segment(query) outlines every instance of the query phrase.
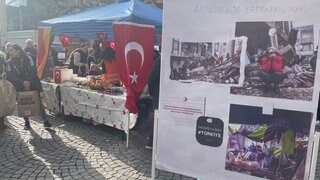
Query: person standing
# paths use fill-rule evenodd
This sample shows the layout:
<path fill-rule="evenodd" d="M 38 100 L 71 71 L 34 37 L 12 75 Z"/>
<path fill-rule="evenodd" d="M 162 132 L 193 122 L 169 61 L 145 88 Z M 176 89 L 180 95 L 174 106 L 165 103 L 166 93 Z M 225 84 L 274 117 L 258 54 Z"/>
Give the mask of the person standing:
<path fill-rule="evenodd" d="M 102 53 L 103 60 L 102 63 L 102 81 L 104 84 L 108 84 L 119 85 L 120 83 L 120 79 L 119 77 L 117 65 L 115 61 L 115 52 L 111 47 L 107 46 L 108 47 L 102 48 L 104 49 Z M 99 45 L 103 47 L 103 45 L 101 44 Z"/>
<path fill-rule="evenodd" d="M 80 74 L 80 76 L 85 76 L 89 71 L 89 67 L 87 63 L 88 49 L 88 44 L 86 43 L 82 43 L 79 48 L 72 52 L 71 55 L 69 67 L 69 69 L 73 69 L 73 74 Z"/>
<path fill-rule="evenodd" d="M 161 58 L 160 54 L 157 55 L 159 56 L 154 56 L 155 59 L 154 60 L 152 69 L 148 78 L 148 88 L 150 96 L 152 96 L 152 106 L 153 111 L 159 108 L 159 96 L 160 80 Z M 146 145 L 147 150 L 148 149 L 152 149 L 153 145 L 153 125 L 149 134 L 148 141 Z"/>
<path fill-rule="evenodd" d="M 56 65 L 57 61 L 58 61 L 55 55 L 55 51 L 53 47 L 51 47 L 49 51 L 47 60 L 45 66 L 42 76 L 41 80 L 42 79 L 46 79 L 48 78 L 53 79 L 53 69 Z"/>
<path fill-rule="evenodd" d="M 92 63 L 96 65 L 97 65 L 95 54 L 95 50 L 93 48 L 89 48 L 91 49 L 88 49 L 88 53 L 87 62 L 89 67 L 90 67 Z"/>
<path fill-rule="evenodd" d="M 10 53 L 10 58 L 7 62 L 8 67 L 7 68 L 7 78 L 14 86 L 17 92 L 30 91 L 37 91 L 40 99 L 43 97 L 43 91 L 41 83 L 37 75 L 37 70 L 32 58 L 25 54 L 21 47 L 17 44 L 13 44 L 8 47 L 9 55 Z M 46 113 L 41 101 L 40 102 L 40 109 L 41 119 L 43 120 L 45 128 L 49 128 L 52 126 L 47 119 Z M 24 129 L 28 130 L 31 128 L 30 123 L 28 117 L 24 117 L 25 122 Z"/>
<path fill-rule="evenodd" d="M 34 63 L 35 64 L 36 64 L 37 56 L 37 50 L 34 46 L 34 43 L 32 39 L 27 39 L 26 42 L 26 46 L 24 50 L 24 51 L 26 54 L 27 55 L 31 57 Z"/>
<path fill-rule="evenodd" d="M 6 46 L 6 44 L 10 41 L 6 40 L 5 39 L 3 46 L 2 45 L 2 50 L 0 51 L 5 52 Z"/>
<path fill-rule="evenodd" d="M 5 60 L 6 58 L 5 53 L 4 53 L 0 51 L 0 80 L 2 77 L 3 72 L 4 74 L 5 68 Z M 5 118 L 6 117 L 0 117 L 0 130 L 3 129 L 7 128 L 6 127 L 4 122 Z"/>
<path fill-rule="evenodd" d="M 157 56 L 155 56 L 155 58 L 152 69 L 149 76 L 148 81 L 148 86 L 149 94 L 152 96 L 153 100 L 153 110 L 158 109 L 159 99 L 159 95 L 160 77 L 160 68 L 161 62 L 160 64 L 161 56 L 159 55 Z"/>
<path fill-rule="evenodd" d="M 89 53 L 87 60 L 87 61 L 89 68 L 89 75 L 95 75 L 93 76 L 101 75 L 101 72 L 98 66 L 100 66 L 96 60 L 95 53 L 96 52 L 95 49 L 91 48 L 89 48 L 88 53 L 89 51 L 88 55 Z"/>
<path fill-rule="evenodd" d="M 3 53 L 4 53 L 6 57 L 5 60 L 9 59 L 10 57 L 8 50 L 8 48 L 12 43 L 11 42 L 7 42 L 4 47 L 3 50 L 4 48 Z"/>
<path fill-rule="evenodd" d="M 267 54 L 266 54 L 259 59 L 259 62 L 261 66 L 261 77 L 265 83 L 264 91 L 268 93 L 271 89 L 272 90 L 276 93 L 280 92 L 279 84 L 284 80 L 284 75 L 283 71 L 284 65 L 284 59 L 278 54 L 276 49 L 272 47 L 271 46 L 268 50 Z M 271 85 L 271 84 L 274 84 L 273 89 Z"/>

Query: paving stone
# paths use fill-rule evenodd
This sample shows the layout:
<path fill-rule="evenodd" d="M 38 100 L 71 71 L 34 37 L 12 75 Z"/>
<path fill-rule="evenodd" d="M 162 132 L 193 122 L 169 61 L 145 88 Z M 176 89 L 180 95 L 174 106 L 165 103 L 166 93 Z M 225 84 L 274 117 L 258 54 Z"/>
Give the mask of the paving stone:
<path fill-rule="evenodd" d="M 37 177 L 37 180 L 46 180 L 46 178 L 44 177 Z"/>
<path fill-rule="evenodd" d="M 82 179 L 83 177 L 79 175 L 75 175 L 77 176 L 71 176 L 75 179 Z"/>
<path fill-rule="evenodd" d="M 125 142 L 121 140 L 122 132 L 106 126 L 94 126 L 66 117 L 58 117 L 48 116 L 49 120 L 54 126 L 50 131 L 44 130 L 42 122 L 36 118 L 31 118 L 31 123 L 32 129 L 28 131 L 23 130 L 23 119 L 16 116 L 10 116 L 5 122 L 11 127 L 5 130 L 0 130 L 0 161 L 0 179 L 56 179 L 66 180 L 73 179 L 95 179 L 102 180 L 106 179 L 123 180 L 132 179 L 149 180 L 151 169 L 151 151 L 146 150 L 140 136 L 131 135 L 130 144 L 130 148 L 125 148 Z M 157 170 L 157 177 L 169 179 L 183 176 L 177 176 L 171 173 L 165 173 Z M 162 172 L 160 177 L 158 172 Z"/>
<path fill-rule="evenodd" d="M 137 179 L 142 180 L 147 180 L 149 178 L 141 176 Z"/>

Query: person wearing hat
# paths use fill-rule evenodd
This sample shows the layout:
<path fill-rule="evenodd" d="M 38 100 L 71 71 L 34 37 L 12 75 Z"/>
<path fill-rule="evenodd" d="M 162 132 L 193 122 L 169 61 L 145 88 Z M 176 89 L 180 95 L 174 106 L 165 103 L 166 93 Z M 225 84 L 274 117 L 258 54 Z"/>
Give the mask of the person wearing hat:
<path fill-rule="evenodd" d="M 24 50 L 26 54 L 27 55 L 31 57 L 35 64 L 36 64 L 37 56 L 37 50 L 34 46 L 34 43 L 32 39 L 28 39 L 24 42 L 26 42 L 26 48 L 25 46 Z"/>
<path fill-rule="evenodd" d="M 9 46 L 13 44 L 14 43 L 12 43 L 8 41 L 7 41 L 4 47 L 3 46 L 3 51 L 1 52 L 5 53 L 6 58 L 4 59 L 7 60 L 10 58 L 10 55 L 8 51 Z"/>
<path fill-rule="evenodd" d="M 259 62 L 261 66 L 261 77 L 265 83 L 264 92 L 268 92 L 272 90 L 276 93 L 280 92 L 279 84 L 284 80 L 284 75 L 283 71 L 284 65 L 284 59 L 282 58 L 274 47 L 270 47 L 265 55 L 261 56 L 259 60 Z M 273 87 L 271 86 L 273 83 Z"/>

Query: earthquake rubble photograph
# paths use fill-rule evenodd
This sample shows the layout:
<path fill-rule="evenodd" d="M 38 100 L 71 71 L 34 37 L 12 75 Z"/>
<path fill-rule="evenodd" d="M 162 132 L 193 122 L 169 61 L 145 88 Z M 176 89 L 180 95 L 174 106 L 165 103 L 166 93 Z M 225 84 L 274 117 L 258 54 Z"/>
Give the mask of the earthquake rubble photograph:
<path fill-rule="evenodd" d="M 277 98 L 289 99 L 293 100 L 312 101 L 313 90 L 318 46 L 318 40 L 314 35 L 319 33 L 314 24 L 310 23 L 302 23 L 287 21 L 276 21 L 274 22 L 237 22 L 235 26 L 235 37 L 244 36 L 248 37 L 244 72 L 245 78 L 242 87 L 231 87 L 231 94 L 251 96 L 255 96 Z"/>
<path fill-rule="evenodd" d="M 243 40 L 240 38 L 222 42 L 181 42 L 177 39 L 173 39 L 172 44 L 172 49 L 170 59 L 170 64 L 171 68 L 170 79 L 185 83 L 199 82 L 199 81 L 218 84 L 239 84 L 240 74 L 240 57 L 242 46 Z"/>
<path fill-rule="evenodd" d="M 225 170 L 247 174 L 253 176 L 269 179 L 290 180 L 304 180 L 306 157 L 307 153 L 312 113 L 286 110 L 274 109 L 273 115 L 263 115 L 261 107 L 248 106 L 231 104 L 230 107 L 230 111 L 228 131 L 228 139 L 226 157 Z"/>

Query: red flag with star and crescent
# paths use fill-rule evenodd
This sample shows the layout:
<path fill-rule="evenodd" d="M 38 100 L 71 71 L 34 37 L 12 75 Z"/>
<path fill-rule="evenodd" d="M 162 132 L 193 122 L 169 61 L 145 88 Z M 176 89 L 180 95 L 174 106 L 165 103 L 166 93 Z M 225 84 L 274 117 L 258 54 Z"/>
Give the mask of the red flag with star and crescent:
<path fill-rule="evenodd" d="M 114 22 L 113 25 L 113 30 L 115 43 L 116 59 L 118 70 L 119 75 L 121 82 L 126 86 L 127 96 L 125 106 L 131 113 L 137 113 L 138 111 L 136 103 L 147 82 L 149 74 L 151 70 L 153 62 L 153 58 L 155 35 L 155 27 L 150 25 L 145 25 L 127 22 Z"/>

